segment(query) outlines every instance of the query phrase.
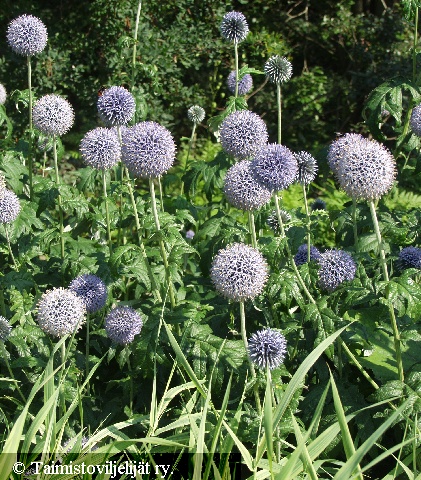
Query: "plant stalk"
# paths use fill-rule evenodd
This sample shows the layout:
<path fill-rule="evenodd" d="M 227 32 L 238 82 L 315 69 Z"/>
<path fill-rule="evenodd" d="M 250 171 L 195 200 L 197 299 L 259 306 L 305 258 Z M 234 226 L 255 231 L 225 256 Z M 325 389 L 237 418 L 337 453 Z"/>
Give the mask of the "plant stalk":
<path fill-rule="evenodd" d="M 28 88 L 29 96 L 28 100 L 29 106 L 28 104 L 29 110 L 29 139 L 28 158 L 29 190 L 29 194 L 30 200 L 32 200 L 33 194 L 33 170 L 32 147 L 33 121 L 32 110 L 33 99 L 32 90 L 32 72 L 30 56 L 28 54 L 27 59 L 28 83 Z"/>
<path fill-rule="evenodd" d="M 110 223 L 110 219 L 108 202 L 107 191 L 106 180 L 106 176 L 105 169 L 103 169 L 102 172 L 103 188 L 103 192 L 105 205 L 106 215 L 107 231 L 108 241 L 110 256 L 112 255 L 112 241 Z"/>
<path fill-rule="evenodd" d="M 193 145 L 195 133 L 197 125 L 196 123 L 193 124 L 192 133 L 189 142 L 187 154 L 187 156 L 184 169 L 183 176 L 182 178 L 186 175 L 190 153 Z M 182 196 L 184 192 L 184 180 L 182 180 L 181 184 L 180 195 Z"/>
<path fill-rule="evenodd" d="M 62 203 L 62 199 L 59 191 L 58 200 L 59 215 L 60 223 L 60 235 L 61 251 L 61 255 L 62 263 L 64 260 L 65 253 L 64 230 L 64 225 Z M 53 144 L 54 164 L 57 187 L 58 189 L 60 185 L 60 180 L 58 166 L 57 151 L 56 138 L 57 137 L 53 136 Z"/>

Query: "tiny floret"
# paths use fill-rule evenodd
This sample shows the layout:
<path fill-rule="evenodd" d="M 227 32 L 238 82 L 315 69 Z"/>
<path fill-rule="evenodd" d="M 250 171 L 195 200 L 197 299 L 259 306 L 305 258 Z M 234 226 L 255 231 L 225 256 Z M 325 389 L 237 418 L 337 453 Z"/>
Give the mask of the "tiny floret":
<path fill-rule="evenodd" d="M 134 341 L 134 336 L 140 333 L 143 323 L 140 315 L 135 310 L 130 307 L 124 306 L 113 308 L 112 310 L 105 319 L 105 329 L 108 337 L 115 343 L 122 345 L 127 345 Z"/>
<path fill-rule="evenodd" d="M 399 254 L 398 261 L 398 265 L 400 269 L 414 268 L 421 270 L 421 249 L 413 246 L 409 246 L 402 249 Z"/>
<path fill-rule="evenodd" d="M 46 135 L 51 136 L 62 136 L 70 130 L 74 122 L 74 112 L 72 107 L 67 100 L 55 94 L 50 94 L 42 97 L 37 101 L 33 108 L 33 123 L 36 128 Z"/>
<path fill-rule="evenodd" d="M 245 17 L 242 13 L 233 11 L 224 15 L 223 19 L 220 26 L 220 31 L 223 38 L 234 43 L 239 43 L 243 41 L 247 36 L 249 32 L 249 28 Z"/>
<path fill-rule="evenodd" d="M 0 341 L 5 342 L 11 334 L 12 328 L 8 320 L 2 316 L 0 316 Z"/>
<path fill-rule="evenodd" d="M 90 131 L 85 135 L 80 144 L 80 150 L 85 164 L 93 168 L 104 170 L 112 167 L 117 164 L 121 157 L 121 146 L 116 132 L 110 129 L 99 127 Z"/>
<path fill-rule="evenodd" d="M 267 328 L 259 331 L 253 334 L 248 341 L 248 352 L 252 361 L 258 368 L 265 369 L 268 367 L 272 370 L 280 366 L 284 361 L 287 351 L 287 342 L 283 334 L 276 330 Z"/>
<path fill-rule="evenodd" d="M 75 278 L 69 285 L 69 289 L 82 299 L 88 313 L 92 313 L 96 312 L 105 306 L 107 298 L 107 289 L 105 284 L 98 276 L 91 274 L 84 274 Z"/>
<path fill-rule="evenodd" d="M 21 208 L 19 200 L 16 194 L 9 190 L 4 188 L 0 193 L 0 224 L 10 223 L 14 221 L 17 217 L 20 212 Z"/>
<path fill-rule="evenodd" d="M 415 107 L 412 111 L 410 119 L 410 126 L 414 134 L 418 136 L 421 136 L 421 104 Z"/>
<path fill-rule="evenodd" d="M 189 107 L 187 114 L 188 118 L 192 123 L 197 124 L 201 123 L 204 120 L 205 116 L 205 110 L 201 107 L 197 105 L 196 105 Z"/>
<path fill-rule="evenodd" d="M 6 90 L 3 84 L 0 84 L 0 105 L 2 105 L 6 102 L 7 94 Z"/>
<path fill-rule="evenodd" d="M 130 128 L 125 131 L 122 137 L 123 141 L 122 148 L 122 160 L 130 172 L 137 177 L 148 178 L 156 178 L 168 171 L 173 164 L 175 159 L 176 147 L 171 133 L 164 127 L 155 122 L 149 121 L 139 123 Z"/>
<path fill-rule="evenodd" d="M 241 111 L 236 111 L 226 117 L 221 125 L 220 132 L 220 137 L 222 148 L 229 154 L 240 160 L 248 159 L 254 156 L 261 148 L 267 144 L 268 138 L 267 128 L 263 120 L 256 114 L 246 109 Z"/>
<path fill-rule="evenodd" d="M 46 27 L 40 19 L 31 15 L 23 15 L 14 19 L 9 25 L 7 31 L 7 40 L 9 45 L 14 52 L 20 55 L 27 56 L 32 56 L 43 51 L 46 45 L 48 36 Z"/>
<path fill-rule="evenodd" d="M 298 166 L 298 170 L 297 174 L 296 179 L 299 183 L 306 186 L 313 182 L 316 176 L 318 168 L 317 163 L 313 156 L 307 152 L 302 151 L 295 154 L 294 155 L 297 161 Z"/>
<path fill-rule="evenodd" d="M 68 289 L 60 288 L 55 288 L 43 294 L 38 304 L 37 322 L 43 331 L 57 337 L 61 337 L 67 334 L 71 334 L 79 329 L 85 320 L 86 309 L 83 300 L 72 291 Z"/>
<path fill-rule="evenodd" d="M 294 257 L 294 261 L 297 266 L 303 265 L 303 264 L 307 263 L 308 259 L 308 244 L 304 244 L 299 247 L 297 252 L 295 256 Z M 315 247 L 314 246 L 310 246 L 310 261 L 313 261 L 317 262 L 321 259 L 321 254 L 319 250 Z"/>
<path fill-rule="evenodd" d="M 127 125 L 133 117 L 135 113 L 136 105 L 133 95 L 126 89 L 120 86 L 112 86 L 104 91 L 98 99 L 97 105 L 99 117 L 104 123 L 108 127 Z"/>
<path fill-rule="evenodd" d="M 269 58 L 265 64 L 264 69 L 266 76 L 272 83 L 278 84 L 278 85 L 287 81 L 291 78 L 292 74 L 292 64 L 284 57 L 278 56 L 280 55 L 276 55 Z"/>
<path fill-rule="evenodd" d="M 333 250 L 328 250 L 322 254 L 319 263 L 320 268 L 318 273 L 319 283 L 322 289 L 332 292 L 341 284 L 346 281 L 350 281 L 354 279 L 356 271 L 356 265 L 350 254 L 341 250 L 331 249 Z"/>
<path fill-rule="evenodd" d="M 240 80 L 239 78 L 238 87 L 238 95 L 245 95 L 251 91 L 253 87 L 253 80 L 250 74 L 246 73 Z M 235 93 L 236 81 L 236 71 L 231 71 L 227 78 L 227 86 L 229 91 L 233 94 Z"/>
<path fill-rule="evenodd" d="M 259 251 L 251 247 L 241 243 L 235 243 L 219 251 L 213 260 L 210 272 L 211 278 L 214 285 L 218 292 L 224 296 L 235 301 L 243 301 L 247 299 L 252 299 L 261 293 L 266 283 L 268 276 L 268 267 L 266 261 Z"/>

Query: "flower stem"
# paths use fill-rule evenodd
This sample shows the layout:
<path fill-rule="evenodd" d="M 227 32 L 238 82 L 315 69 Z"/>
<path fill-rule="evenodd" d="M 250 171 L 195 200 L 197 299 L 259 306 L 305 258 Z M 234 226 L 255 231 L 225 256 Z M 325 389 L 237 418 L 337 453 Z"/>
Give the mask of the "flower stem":
<path fill-rule="evenodd" d="M 307 262 L 310 262 L 310 257 L 311 237 L 310 233 L 311 231 L 311 224 L 307 198 L 306 185 L 304 184 L 302 185 L 305 210 L 307 219 L 307 223 L 306 227 L 307 231 L 306 235 L 307 237 Z"/>
<path fill-rule="evenodd" d="M 27 400 L 22 393 L 19 386 L 18 382 L 15 378 L 8 359 L 8 354 L 3 341 L 0 341 L 0 352 L 2 357 L 6 364 L 9 374 L 11 378 L 14 382 L 17 390 L 25 405 L 27 402 Z"/>
<path fill-rule="evenodd" d="M 88 378 L 89 374 L 89 361 L 90 341 L 90 317 L 89 313 L 87 313 L 86 320 L 86 341 L 85 360 L 86 378 Z M 86 391 L 88 396 L 90 395 L 89 386 L 89 381 L 86 386 Z"/>
<path fill-rule="evenodd" d="M 234 47 L 235 67 L 235 91 L 234 95 L 236 99 L 238 96 L 239 73 L 239 68 L 238 49 L 238 43 L 236 42 L 234 42 Z"/>
<path fill-rule="evenodd" d="M 10 237 L 9 232 L 8 225 L 5 224 L 4 226 L 5 234 L 8 246 L 9 253 L 13 262 L 13 263 L 15 270 L 18 270 L 18 266 L 15 259 L 11 246 Z"/>
<path fill-rule="evenodd" d="M 248 212 L 249 227 L 252 243 L 253 248 L 256 248 L 257 250 L 257 241 L 255 225 L 254 219 L 254 215 L 252 211 L 250 209 Z"/>
<path fill-rule="evenodd" d="M 103 187 L 103 191 L 105 206 L 106 214 L 107 232 L 109 248 L 110 256 L 112 255 L 112 240 L 111 236 L 110 219 L 108 203 L 107 191 L 106 182 L 106 178 L 105 169 L 102 170 Z"/>
<path fill-rule="evenodd" d="M 61 258 L 63 262 L 64 260 L 65 249 L 64 236 L 63 216 L 62 203 L 62 198 L 59 192 L 58 199 L 58 203 L 60 223 L 60 231 L 61 253 Z M 57 187 L 58 189 L 60 185 L 60 180 L 58 166 L 57 151 L 56 138 L 57 137 L 53 136 L 53 144 L 54 164 Z"/>
<path fill-rule="evenodd" d="M 138 32 L 140 19 L 141 8 L 142 4 L 141 0 L 140 0 L 138 4 L 137 12 L 136 17 L 135 28 L 133 40 L 134 40 L 133 46 L 132 67 L 131 88 L 132 89 L 133 89 L 135 82 L 136 61 L 137 45 Z"/>
<path fill-rule="evenodd" d="M 195 133 L 197 125 L 196 123 L 193 124 L 192 133 L 189 142 L 187 154 L 187 156 L 184 169 L 183 176 L 182 178 L 186 175 L 188 164 L 190 154 L 194 140 Z M 184 192 L 184 180 L 182 180 L 181 185 L 180 195 L 182 196 Z"/>
<path fill-rule="evenodd" d="M 282 109 L 282 104 L 281 106 L 282 99 L 281 90 L 281 86 L 278 82 L 277 87 L 277 99 L 278 119 L 278 144 L 281 144 L 281 125 Z"/>
<path fill-rule="evenodd" d="M 415 7 L 414 31 L 413 45 L 412 60 L 412 80 L 415 84 L 416 80 L 417 72 L 416 73 L 417 67 L 417 53 L 416 51 L 417 45 L 418 29 L 419 11 L 418 7 Z"/>
<path fill-rule="evenodd" d="M 32 146 L 33 121 L 32 116 L 32 105 L 33 101 L 32 90 L 32 79 L 31 81 L 32 73 L 30 57 L 28 54 L 27 59 L 28 81 L 28 88 L 29 96 L 28 100 L 29 114 L 29 137 L 28 160 L 29 186 L 29 192 L 30 200 L 32 200 L 33 194 L 33 180 L 32 176 L 33 172 Z"/>
<path fill-rule="evenodd" d="M 357 204 L 355 199 L 353 199 L 352 210 L 353 229 L 354 235 L 354 241 L 355 251 L 357 252 L 359 251 L 358 242 L 358 238 L 357 219 Z"/>

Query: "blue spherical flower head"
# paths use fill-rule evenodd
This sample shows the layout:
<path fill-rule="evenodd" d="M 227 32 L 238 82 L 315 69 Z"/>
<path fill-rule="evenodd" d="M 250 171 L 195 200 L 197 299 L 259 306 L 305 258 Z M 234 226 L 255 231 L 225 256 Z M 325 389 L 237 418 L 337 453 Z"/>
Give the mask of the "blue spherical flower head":
<path fill-rule="evenodd" d="M 112 167 L 117 164 L 121 157 L 121 148 L 119 140 L 116 133 L 113 130 L 99 127 L 90 131 L 85 135 L 80 144 L 80 148 L 84 162 L 92 168 L 104 170 Z"/>
<path fill-rule="evenodd" d="M 33 108 L 33 123 L 36 128 L 47 136 L 62 136 L 70 130 L 74 122 L 74 112 L 72 107 L 67 100 L 55 94 L 50 94 L 42 97 L 36 102 Z"/>
<path fill-rule="evenodd" d="M 270 368 L 271 370 L 276 368 L 283 363 L 287 352 L 287 343 L 285 338 L 279 331 L 272 329 L 263 329 L 253 334 L 248 341 L 248 349 L 249 355 L 253 363 L 258 367 L 262 369 Z"/>
<path fill-rule="evenodd" d="M 298 172 L 298 166 L 297 161 L 293 153 L 285 146 L 277 144 L 270 144 L 259 150 L 254 159 L 251 166 L 253 172 L 258 180 L 267 188 L 272 191 L 277 191 L 285 189 L 294 182 Z"/>
<path fill-rule="evenodd" d="M 139 123 L 128 129 L 123 133 L 122 158 L 123 162 L 131 173 L 137 177 L 148 178 L 156 178 L 167 172 L 172 165 L 175 159 L 176 147 L 171 133 L 164 127 L 155 122 L 148 121 Z"/>
<path fill-rule="evenodd" d="M 318 198 L 311 204 L 311 208 L 314 212 L 314 210 L 326 210 L 326 202 L 323 200 L 319 198 Z"/>
<path fill-rule="evenodd" d="M 11 334 L 12 328 L 8 320 L 2 316 L 0 316 L 0 341 L 5 342 Z"/>
<path fill-rule="evenodd" d="M 328 250 L 322 254 L 319 260 L 319 266 L 320 266 L 318 274 L 319 280 L 319 284 L 322 289 L 332 292 L 345 281 L 350 281 L 354 279 L 356 271 L 356 265 L 350 254 L 341 250 L 334 249 Z"/>
<path fill-rule="evenodd" d="M 400 269 L 415 268 L 421 270 L 421 249 L 413 246 L 409 246 L 402 249 L 399 255 L 398 261 L 398 265 Z"/>
<path fill-rule="evenodd" d="M 291 78 L 292 74 L 292 64 L 284 57 L 278 56 L 280 55 L 276 55 L 269 58 L 269 60 L 265 63 L 264 70 L 267 78 L 273 83 L 278 85 L 287 81 Z"/>
<path fill-rule="evenodd" d="M 307 244 L 304 244 L 299 247 L 297 252 L 295 256 L 294 257 L 294 261 L 297 266 L 307 263 L 308 257 L 308 248 Z M 321 258 L 321 254 L 319 250 L 315 247 L 314 246 L 310 246 L 310 261 L 313 261 L 318 262 Z"/>
<path fill-rule="evenodd" d="M 220 31 L 223 38 L 234 43 L 239 43 L 243 41 L 246 37 L 249 32 L 249 28 L 245 17 L 242 13 L 233 11 L 224 15 L 223 19 L 220 26 Z"/>
<path fill-rule="evenodd" d="M 92 313 L 96 312 L 105 306 L 107 298 L 107 289 L 105 284 L 98 276 L 91 274 L 83 274 L 74 279 L 69 285 L 69 289 L 82 299 L 88 313 Z"/>
<path fill-rule="evenodd" d="M 10 190 L 3 188 L 0 193 L 0 224 L 4 224 L 13 222 L 17 217 L 21 209 L 18 197 Z"/>
<path fill-rule="evenodd" d="M 253 87 L 253 80 L 251 74 L 246 74 L 238 81 L 238 95 L 245 95 L 251 91 Z M 231 71 L 227 78 L 227 84 L 229 91 L 233 94 L 235 93 L 236 81 L 236 71 Z"/>
<path fill-rule="evenodd" d="M 415 135 L 420 136 L 421 136 L 421 104 L 415 107 L 412 111 L 410 121 L 410 126 Z"/>
<path fill-rule="evenodd" d="M 251 161 L 244 160 L 235 164 L 227 171 L 224 183 L 224 193 L 229 203 L 239 209 L 246 211 L 258 209 L 270 201 L 271 197 L 271 191 L 269 190 L 256 179 L 251 169 Z"/>
<path fill-rule="evenodd" d="M 7 94 L 5 87 L 1 84 L 0 85 L 0 105 L 2 105 L 6 102 Z"/>
<path fill-rule="evenodd" d="M 327 159 L 329 166 L 336 177 L 337 177 L 339 168 L 339 164 L 346 160 L 346 157 L 350 149 L 354 148 L 364 141 L 364 137 L 362 135 L 353 133 L 348 133 L 341 136 L 333 142 L 331 144 L 328 152 Z"/>
<path fill-rule="evenodd" d="M 303 151 L 294 154 L 298 165 L 298 170 L 296 178 L 299 183 L 306 186 L 310 184 L 315 179 L 317 172 L 318 168 L 317 163 L 313 156 L 307 152 Z"/>
<path fill-rule="evenodd" d="M 14 52 L 20 55 L 27 56 L 32 56 L 43 51 L 46 45 L 48 36 L 46 27 L 40 19 L 31 15 L 22 15 L 13 20 L 9 25 L 7 31 L 7 40 L 9 45 Z"/>
<path fill-rule="evenodd" d="M 192 123 L 197 124 L 201 123 L 204 120 L 205 116 L 205 110 L 201 107 L 197 105 L 192 105 L 188 110 L 187 114 L 188 118 Z"/>
<path fill-rule="evenodd" d="M 268 218 L 267 219 L 266 223 L 273 231 L 276 234 L 280 233 L 281 230 L 280 225 L 278 220 L 278 216 L 276 211 L 272 211 Z M 280 210 L 279 213 L 280 213 L 280 217 L 285 228 L 285 224 L 288 224 L 291 220 L 291 216 L 288 212 L 284 210 Z M 287 227 L 284 229 L 286 230 L 289 228 Z"/>
<path fill-rule="evenodd" d="M 267 144 L 268 136 L 267 127 L 261 118 L 256 114 L 247 110 L 243 110 L 234 112 L 226 117 L 220 127 L 220 137 L 222 148 L 229 154 L 240 160 L 244 160 L 253 157 L 261 148 Z"/>
<path fill-rule="evenodd" d="M 136 107 L 135 99 L 131 93 L 123 87 L 119 86 L 112 86 L 104 91 L 98 99 L 97 105 L 99 116 L 106 126 L 109 127 L 127 125 L 134 116 Z"/>
<path fill-rule="evenodd" d="M 105 329 L 108 337 L 115 343 L 122 345 L 127 345 L 134 341 L 134 336 L 140 333 L 143 323 L 140 315 L 133 309 L 131 307 L 121 306 L 113 309 L 108 315 L 105 320 Z"/>

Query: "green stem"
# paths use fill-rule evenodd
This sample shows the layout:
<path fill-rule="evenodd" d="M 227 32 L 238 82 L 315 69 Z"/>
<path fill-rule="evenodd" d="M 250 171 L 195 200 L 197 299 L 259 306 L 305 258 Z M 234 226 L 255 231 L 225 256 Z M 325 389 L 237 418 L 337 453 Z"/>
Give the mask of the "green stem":
<path fill-rule="evenodd" d="M 27 402 L 27 400 L 22 393 L 19 386 L 18 382 L 15 378 L 12 370 L 9 363 L 7 351 L 6 349 L 3 341 L 0 341 L 0 346 L 2 358 L 4 359 L 7 368 L 10 376 L 13 380 L 15 384 L 17 390 L 25 405 Z"/>
<path fill-rule="evenodd" d="M 307 262 L 310 262 L 310 257 L 311 237 L 310 233 L 311 231 L 311 223 L 307 197 L 306 186 L 305 184 L 302 185 L 304 201 L 305 209 L 307 220 L 306 231 L 307 229 L 306 237 L 307 235 Z"/>
<path fill-rule="evenodd" d="M 277 87 L 277 99 L 278 119 L 278 144 L 281 144 L 281 126 L 282 108 L 281 103 L 282 99 L 281 90 L 281 86 L 278 82 Z"/>
<path fill-rule="evenodd" d="M 370 376 L 364 369 L 357 359 L 350 350 L 344 341 L 339 337 L 338 339 L 341 345 L 341 346 L 347 355 L 357 368 L 364 377 L 376 390 L 379 389 L 379 386 Z"/>
<path fill-rule="evenodd" d="M 32 81 L 31 79 L 32 75 L 31 70 L 32 72 L 31 65 L 30 57 L 28 54 L 27 59 L 28 81 L 28 88 L 29 96 L 28 100 L 29 114 L 29 137 L 28 162 L 29 184 L 29 188 L 30 200 L 32 200 L 33 194 L 33 170 L 32 147 L 33 120 L 32 113 L 32 105 L 33 101 L 32 90 Z"/>
<path fill-rule="evenodd" d="M 252 242 L 252 246 L 257 249 L 257 241 L 255 225 L 254 216 L 253 212 L 249 210 L 248 212 L 249 228 L 250 233 Z"/>
<path fill-rule="evenodd" d="M 88 377 L 89 373 L 89 361 L 90 341 L 90 317 L 89 313 L 87 313 L 86 320 L 86 346 L 85 353 L 86 361 L 85 359 L 86 378 Z M 89 384 L 87 384 L 86 389 L 86 390 L 89 396 Z"/>
<path fill-rule="evenodd" d="M 419 18 L 418 11 L 418 7 L 416 7 L 415 10 L 415 16 L 414 37 L 413 42 L 412 69 L 412 80 L 415 84 L 416 80 L 417 72 L 416 73 L 417 67 L 417 54 L 416 50 L 417 46 L 418 28 L 418 16 Z"/>
<path fill-rule="evenodd" d="M 103 188 L 103 193 L 105 205 L 106 215 L 107 231 L 108 241 L 110 256 L 112 255 L 112 241 L 110 223 L 110 219 L 108 201 L 107 195 L 106 176 L 105 169 L 102 170 Z"/>
<path fill-rule="evenodd" d="M 136 60 L 137 46 L 138 31 L 139 27 L 141 8 L 141 4 L 142 4 L 141 0 L 140 0 L 138 4 L 135 27 L 134 36 L 133 38 L 134 42 L 133 47 L 132 68 L 131 89 L 133 89 L 135 81 Z"/>
<path fill-rule="evenodd" d="M 15 270 L 18 270 L 18 266 L 15 259 L 11 246 L 10 238 L 9 234 L 8 225 L 5 224 L 4 226 L 5 234 L 8 246 L 9 253 L 13 262 L 13 263 Z"/>
<path fill-rule="evenodd" d="M 60 223 L 60 233 L 61 251 L 61 255 L 62 263 L 64 260 L 65 249 L 64 246 L 64 230 L 63 221 L 62 198 L 59 192 L 58 199 L 58 203 Z M 57 153 L 56 138 L 57 137 L 53 136 L 53 144 L 54 164 L 55 172 L 57 187 L 59 188 L 60 184 L 60 180 L 58 166 Z"/>
<path fill-rule="evenodd" d="M 239 68 L 238 49 L 238 43 L 236 42 L 234 42 L 234 47 L 235 67 L 235 93 L 234 95 L 236 99 L 238 96 L 239 73 Z"/>
<path fill-rule="evenodd" d="M 127 361 L 127 362 L 129 374 L 130 381 L 129 379 L 130 386 L 129 395 L 129 408 L 131 415 L 133 411 L 133 400 L 134 396 L 133 379 L 133 372 L 131 366 L 130 359 L 128 356 Z"/>
<path fill-rule="evenodd" d="M 0 305 L 1 315 L 4 317 L 6 317 L 6 309 L 5 305 L 4 296 L 3 288 L 0 288 Z"/>
<path fill-rule="evenodd" d="M 164 212 L 163 192 L 161 177 L 158 177 L 157 181 L 158 181 L 159 194 L 160 200 L 160 207 L 162 212 Z"/>
<path fill-rule="evenodd" d="M 355 199 L 353 199 L 352 210 L 353 229 L 354 237 L 354 241 L 355 251 L 357 252 L 359 251 L 358 242 L 358 238 L 357 219 L 357 204 Z"/>
<path fill-rule="evenodd" d="M 194 137 L 197 125 L 196 123 L 193 124 L 192 133 L 189 142 L 187 154 L 187 156 L 184 168 L 183 176 L 182 178 L 186 175 L 188 164 L 190 154 L 194 140 Z M 181 185 L 180 195 L 182 196 L 184 192 L 184 180 L 182 180 Z"/>

